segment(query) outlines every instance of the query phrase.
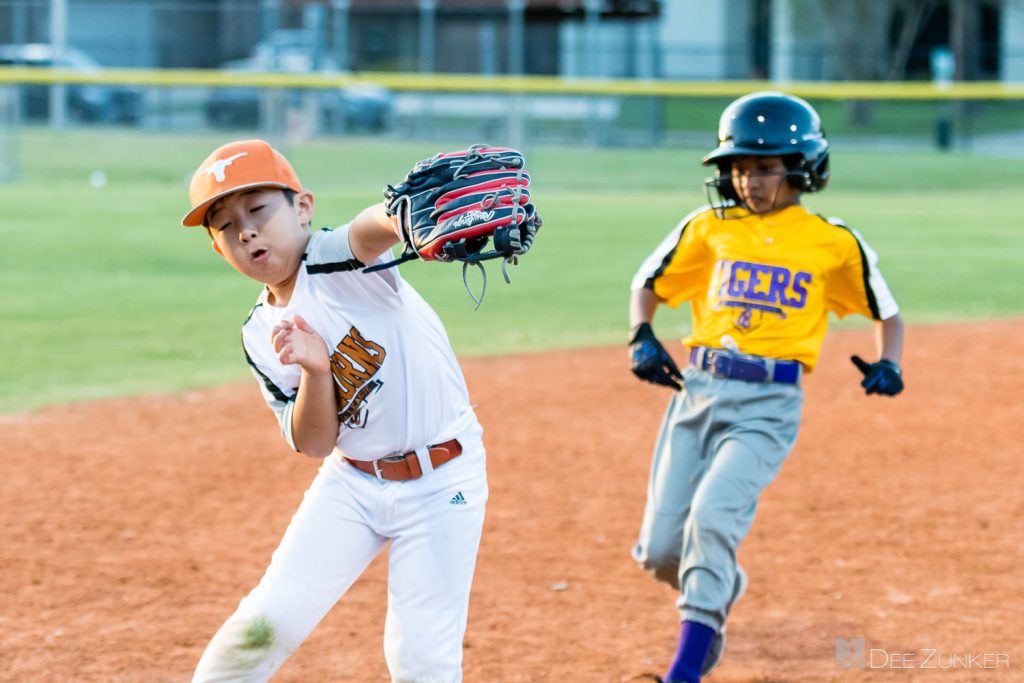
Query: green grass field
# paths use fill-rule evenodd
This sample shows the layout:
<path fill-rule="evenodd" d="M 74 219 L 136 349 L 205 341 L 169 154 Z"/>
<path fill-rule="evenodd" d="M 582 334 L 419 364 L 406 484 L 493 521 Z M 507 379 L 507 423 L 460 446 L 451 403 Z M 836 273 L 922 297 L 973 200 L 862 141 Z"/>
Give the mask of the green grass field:
<path fill-rule="evenodd" d="M 863 137 L 896 136 L 902 139 L 934 140 L 938 119 L 949 119 L 959 135 L 969 136 L 991 133 L 1020 131 L 1024 105 L 1018 100 L 992 101 L 976 101 L 957 103 L 944 101 L 886 100 L 852 102 L 815 98 L 811 103 L 823 118 L 827 135 L 851 138 Z M 722 109 L 732 101 L 731 97 L 680 97 L 664 99 L 660 115 L 663 127 L 669 131 L 715 131 Z M 638 128 L 650 125 L 650 100 L 643 98 L 627 98 L 622 105 L 617 125 Z"/>
<path fill-rule="evenodd" d="M 173 390 L 247 379 L 248 371 L 240 350 L 239 329 L 260 287 L 235 273 L 210 249 L 206 232 L 178 227 L 186 208 L 186 177 L 210 150 L 228 138 L 100 131 L 58 133 L 27 128 L 19 133 L 21 171 L 18 181 L 0 186 L 2 269 L 0 411 L 19 410 L 43 404 L 143 392 Z M 487 297 L 478 312 L 463 288 L 460 267 L 413 262 L 402 271 L 439 310 L 459 354 L 487 354 L 624 343 L 629 281 L 634 269 L 679 218 L 703 201 L 700 150 L 526 149 L 537 203 L 545 222 L 535 249 L 511 273 L 513 284 L 505 285 L 496 266 L 491 266 Z M 805 202 L 813 210 L 847 219 L 881 255 L 881 267 L 911 324 L 1024 315 L 1024 256 L 1019 200 L 1024 173 L 1022 161 L 935 153 L 834 151 L 832 187 Z M 379 197 L 384 181 L 399 179 L 413 162 L 437 151 L 437 145 L 368 140 L 318 142 L 284 148 L 317 200 L 317 226 L 340 224 Z M 683 333 L 687 326 L 685 314 L 663 311 L 656 326 L 663 336 Z M 106 173 L 107 185 L 94 189 L 88 178 L 95 169 Z M 470 272 L 470 284 L 479 288 L 479 273 Z"/>

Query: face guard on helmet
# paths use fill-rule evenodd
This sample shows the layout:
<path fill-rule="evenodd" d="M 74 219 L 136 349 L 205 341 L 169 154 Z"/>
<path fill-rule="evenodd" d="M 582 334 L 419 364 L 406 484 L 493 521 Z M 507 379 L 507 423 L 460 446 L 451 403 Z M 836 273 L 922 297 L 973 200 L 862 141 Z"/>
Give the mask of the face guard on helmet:
<path fill-rule="evenodd" d="M 731 174 L 731 158 L 741 156 L 780 156 L 788 169 L 786 180 L 790 186 L 802 192 L 816 192 L 825 188 L 829 177 L 828 144 L 817 112 L 805 101 L 797 97 L 775 92 L 756 92 L 733 101 L 724 111 L 719 121 L 718 146 L 703 158 L 703 165 L 716 165 L 715 176 L 705 180 L 705 191 L 709 201 L 720 218 L 725 217 L 725 210 L 734 207 L 746 208 L 733 186 Z"/>

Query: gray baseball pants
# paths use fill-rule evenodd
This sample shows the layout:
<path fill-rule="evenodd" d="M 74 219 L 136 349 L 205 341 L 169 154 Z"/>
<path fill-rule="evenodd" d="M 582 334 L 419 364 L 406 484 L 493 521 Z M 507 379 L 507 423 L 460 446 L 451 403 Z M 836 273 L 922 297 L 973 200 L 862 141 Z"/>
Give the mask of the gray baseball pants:
<path fill-rule="evenodd" d="M 751 382 L 718 378 L 689 366 L 683 372 L 686 386 L 671 399 L 654 451 L 644 517 L 633 557 L 646 569 L 682 592 L 677 602 L 682 620 L 696 621 L 721 632 L 732 600 L 737 571 L 736 551 L 750 529 L 760 494 L 777 475 L 796 439 L 801 419 L 803 392 L 799 385 Z"/>

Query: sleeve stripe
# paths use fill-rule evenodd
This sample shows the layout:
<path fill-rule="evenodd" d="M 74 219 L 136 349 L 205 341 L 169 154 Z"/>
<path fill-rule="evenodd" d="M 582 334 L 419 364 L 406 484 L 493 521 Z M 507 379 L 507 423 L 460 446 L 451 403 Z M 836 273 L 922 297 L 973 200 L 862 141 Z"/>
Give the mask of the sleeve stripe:
<path fill-rule="evenodd" d="M 675 244 L 666 254 L 661 263 L 652 275 L 644 281 L 644 288 L 653 290 L 655 279 L 662 275 L 674 256 L 680 242 L 685 231 L 685 225 L 680 232 Z"/>
<path fill-rule="evenodd" d="M 662 275 L 672 261 L 686 228 L 696 216 L 706 211 L 708 207 L 702 207 L 688 215 L 681 221 L 677 225 L 644 261 L 635 274 L 632 281 L 631 289 L 653 289 L 655 280 Z"/>
<path fill-rule="evenodd" d="M 312 234 L 302 258 L 307 274 L 328 274 L 354 271 L 364 268 L 365 264 L 355 257 L 351 250 L 348 240 L 350 232 L 350 223 L 338 228 L 324 228 Z"/>
<path fill-rule="evenodd" d="M 253 361 L 245 348 L 243 342 L 243 350 L 247 362 L 252 369 L 262 380 L 268 392 L 277 400 L 286 403 L 293 400 L 271 381 L 271 379 L 259 369 Z"/>
<path fill-rule="evenodd" d="M 310 274 L 326 274 L 338 272 L 344 272 L 361 269 L 366 265 L 354 257 L 345 261 L 328 263 L 307 265 L 305 270 Z"/>
<path fill-rule="evenodd" d="M 871 270 L 866 253 L 859 239 L 857 239 L 857 244 L 861 259 L 863 281 L 868 303 L 873 319 L 881 320 L 877 300 L 871 284 Z"/>
<path fill-rule="evenodd" d="M 861 260 L 863 282 L 869 309 L 874 320 L 886 320 L 899 312 L 899 308 L 881 273 L 876 266 L 878 258 L 865 241 L 858 231 L 846 225 L 840 219 L 820 217 L 826 222 L 849 232 L 854 238 L 858 248 Z"/>

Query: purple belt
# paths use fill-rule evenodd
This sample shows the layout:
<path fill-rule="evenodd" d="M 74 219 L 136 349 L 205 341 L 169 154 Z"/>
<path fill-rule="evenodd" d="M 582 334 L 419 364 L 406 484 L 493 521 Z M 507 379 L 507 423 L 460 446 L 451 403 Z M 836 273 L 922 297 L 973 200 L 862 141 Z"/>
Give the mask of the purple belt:
<path fill-rule="evenodd" d="M 690 364 L 716 377 L 762 383 L 771 383 L 798 384 L 802 374 L 802 363 L 792 360 L 783 360 L 733 352 L 722 349 L 697 346 L 690 350 Z"/>

